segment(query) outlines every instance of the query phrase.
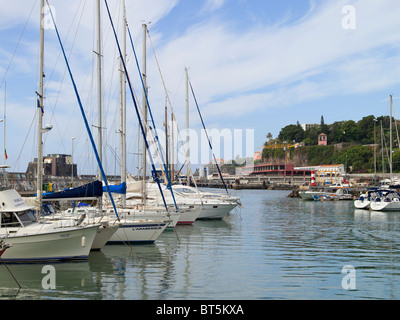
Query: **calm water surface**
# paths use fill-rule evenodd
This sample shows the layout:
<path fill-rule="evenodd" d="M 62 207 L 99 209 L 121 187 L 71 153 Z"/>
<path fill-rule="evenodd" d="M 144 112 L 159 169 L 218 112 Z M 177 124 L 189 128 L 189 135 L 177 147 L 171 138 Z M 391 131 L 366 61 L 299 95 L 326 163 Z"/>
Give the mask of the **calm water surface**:
<path fill-rule="evenodd" d="M 178 226 L 175 231 L 165 231 L 155 244 L 134 246 L 114 245 L 107 246 L 100 252 L 91 253 L 88 262 L 53 264 L 56 271 L 56 289 L 42 289 L 42 279 L 46 276 L 42 272 L 43 265 L 8 265 L 9 269 L 22 287 L 19 291 L 15 281 L 4 266 L 0 264 L 0 299 L 51 299 L 164 300 L 179 299 L 183 300 L 206 299 L 230 300 L 291 299 L 400 299 L 399 249 L 400 245 L 400 213 L 382 213 L 356 210 L 351 202 L 307 202 L 287 197 L 288 191 L 243 190 L 234 192 L 241 197 L 243 208 L 234 211 L 222 221 L 196 221 L 193 226 Z M 356 290 L 344 290 L 341 281 L 347 274 L 342 273 L 343 266 L 354 266 Z"/>

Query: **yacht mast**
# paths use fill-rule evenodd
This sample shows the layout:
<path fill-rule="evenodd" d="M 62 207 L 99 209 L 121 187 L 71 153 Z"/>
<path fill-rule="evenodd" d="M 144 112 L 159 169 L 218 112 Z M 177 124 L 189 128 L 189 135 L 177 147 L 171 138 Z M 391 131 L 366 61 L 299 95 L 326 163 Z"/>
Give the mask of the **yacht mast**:
<path fill-rule="evenodd" d="M 121 115 L 120 124 L 120 139 L 121 143 L 120 147 L 121 167 L 120 171 L 121 177 L 121 184 L 126 184 L 126 78 L 125 76 L 123 62 L 127 63 L 126 62 L 126 30 L 127 28 L 126 17 L 125 0 L 122 0 L 122 49 L 123 60 L 124 61 L 120 60 L 120 117 Z M 125 208 L 126 206 L 126 193 L 122 193 L 121 202 L 122 207 Z"/>
<path fill-rule="evenodd" d="M 171 141 L 170 146 L 171 146 L 170 150 L 171 158 L 171 183 L 173 183 L 175 179 L 175 165 L 174 148 L 175 150 L 174 141 L 174 115 L 172 111 L 171 114 Z"/>
<path fill-rule="evenodd" d="M 392 181 L 392 114 L 393 102 L 392 95 L 390 95 L 390 164 L 389 162 L 390 168 L 390 181 Z"/>
<path fill-rule="evenodd" d="M 99 159 L 102 163 L 102 153 L 103 149 L 102 144 L 102 65 L 101 67 L 102 61 L 101 34 L 101 17 L 100 0 L 96 0 L 97 8 L 97 64 L 97 96 L 98 118 L 98 123 L 97 127 L 98 131 L 98 149 Z M 100 169 L 99 169 L 98 173 L 100 181 L 102 179 L 102 175 Z"/>
<path fill-rule="evenodd" d="M 147 51 L 146 47 L 147 25 L 143 23 L 143 62 L 142 73 L 144 90 L 143 95 L 143 126 L 144 132 L 143 145 L 143 149 L 142 164 L 143 168 L 142 187 L 142 203 L 144 207 L 146 200 L 147 196 L 146 185 L 146 174 L 147 170 L 146 166 L 147 152 L 146 143 L 145 139 L 147 139 L 147 117 L 148 112 L 147 107 L 148 109 L 147 102 L 147 94 L 148 90 L 147 85 L 147 72 L 146 55 Z"/>
<path fill-rule="evenodd" d="M 190 183 L 190 149 L 189 142 L 190 144 L 189 131 L 189 87 L 188 70 L 189 69 L 185 68 L 186 78 L 186 130 L 187 128 L 186 137 L 187 151 L 186 155 L 187 173 L 187 184 L 189 187 Z"/>
<path fill-rule="evenodd" d="M 39 56 L 39 84 L 38 101 L 39 105 L 37 109 L 38 115 L 38 144 L 37 167 L 37 201 L 39 205 L 37 215 L 39 218 L 41 209 L 43 186 L 43 144 L 42 139 L 43 129 L 43 99 L 44 91 L 43 89 L 44 85 L 43 80 L 44 82 L 44 25 L 43 27 L 44 19 L 44 0 L 40 0 L 40 33 Z"/>

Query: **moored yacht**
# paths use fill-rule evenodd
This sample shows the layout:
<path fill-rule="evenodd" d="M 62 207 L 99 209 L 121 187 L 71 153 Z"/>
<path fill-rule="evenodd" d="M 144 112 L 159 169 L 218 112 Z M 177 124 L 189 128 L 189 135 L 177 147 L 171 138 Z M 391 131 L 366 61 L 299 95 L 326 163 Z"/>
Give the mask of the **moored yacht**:
<path fill-rule="evenodd" d="M 395 190 L 382 190 L 379 196 L 374 199 L 374 201 L 371 201 L 370 205 L 370 209 L 374 211 L 400 211 L 400 194 Z"/>
<path fill-rule="evenodd" d="M 8 262 L 34 262 L 87 259 L 99 226 L 98 224 L 90 225 L 80 225 L 68 226 L 43 220 L 37 220 L 33 211 L 34 207 L 27 206 L 16 190 L 12 189 L 0 191 L 0 214 L 1 218 L 0 237 L 4 237 L 4 243 L 10 247 L 2 254 L 2 260 Z"/>

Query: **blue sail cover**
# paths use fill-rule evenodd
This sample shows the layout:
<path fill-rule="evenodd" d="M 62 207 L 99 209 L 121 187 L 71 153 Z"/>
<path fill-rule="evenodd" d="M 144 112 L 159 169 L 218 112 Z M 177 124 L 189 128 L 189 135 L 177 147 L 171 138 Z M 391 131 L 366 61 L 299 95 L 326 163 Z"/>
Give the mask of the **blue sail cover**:
<path fill-rule="evenodd" d="M 77 198 L 102 197 L 103 192 L 102 183 L 99 181 L 95 181 L 93 182 L 76 188 L 70 189 L 66 189 L 62 191 L 54 193 L 47 193 L 43 195 L 43 199 L 60 199 Z"/>
<path fill-rule="evenodd" d="M 122 194 L 126 194 L 126 183 L 122 183 L 119 185 L 109 185 L 109 188 L 110 192 L 115 193 Z M 105 192 L 107 191 L 105 186 L 103 186 L 103 192 Z"/>

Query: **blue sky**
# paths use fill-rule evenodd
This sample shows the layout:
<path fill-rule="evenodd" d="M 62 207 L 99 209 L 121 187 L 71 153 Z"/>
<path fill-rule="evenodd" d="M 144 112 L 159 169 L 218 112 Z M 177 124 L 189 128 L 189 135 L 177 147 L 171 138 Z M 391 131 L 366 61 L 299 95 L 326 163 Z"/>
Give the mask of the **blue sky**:
<path fill-rule="evenodd" d="M 184 68 L 188 66 L 190 77 L 208 129 L 255 129 L 254 146 L 256 150 L 261 148 L 269 131 L 275 138 L 283 126 L 297 123 L 319 123 L 322 114 L 326 123 L 351 119 L 356 121 L 371 114 L 377 116 L 389 114 L 389 94 L 394 96 L 394 115 L 397 119 L 400 110 L 397 106 L 400 87 L 400 2 L 396 0 L 341 0 L 337 1 L 297 0 L 140 0 L 127 2 L 128 21 L 134 40 L 139 59 L 141 59 L 141 26 L 144 20 L 149 24 L 150 34 L 180 129 L 185 128 Z M 3 101 L 4 84 L 3 80 L 7 81 L 7 102 L 6 143 L 11 171 L 25 171 L 27 163 L 36 156 L 35 93 L 38 89 L 38 23 L 39 1 L 21 0 L 12 3 L 1 0 L 0 25 L 0 102 Z M 46 84 L 45 123 L 53 123 L 54 129 L 45 137 L 45 153 L 71 153 L 73 136 L 77 138 L 74 142 L 74 162 L 78 162 L 80 174 L 96 172 L 93 156 L 88 147 L 87 138 L 68 76 L 64 76 L 65 64 L 59 55 L 60 50 L 53 30 L 46 30 L 46 47 L 45 62 Z M 53 0 L 49 2 L 55 9 L 57 22 L 90 123 L 96 124 L 96 81 L 95 62 L 94 1 L 68 1 Z M 104 50 L 103 89 L 105 140 L 105 165 L 109 173 L 114 173 L 115 163 L 114 151 L 119 153 L 118 126 L 118 88 L 116 47 L 103 6 L 103 46 Z M 149 97 L 158 130 L 162 131 L 165 95 L 157 66 L 148 41 L 148 69 Z M 128 93 L 128 168 L 134 172 L 137 135 L 137 125 Z M 356 18 L 353 29 L 344 29 L 342 21 L 348 17 L 341 9 L 349 5 L 353 7 Z M 131 49 L 128 44 L 129 68 L 140 101 L 141 93 Z M 119 1 L 108 0 L 115 22 L 119 26 Z M 191 125 L 195 130 L 201 127 L 193 101 L 191 101 Z"/>

